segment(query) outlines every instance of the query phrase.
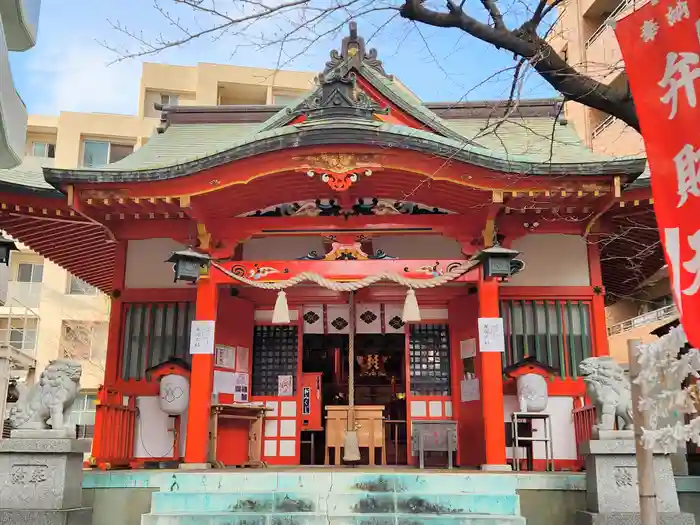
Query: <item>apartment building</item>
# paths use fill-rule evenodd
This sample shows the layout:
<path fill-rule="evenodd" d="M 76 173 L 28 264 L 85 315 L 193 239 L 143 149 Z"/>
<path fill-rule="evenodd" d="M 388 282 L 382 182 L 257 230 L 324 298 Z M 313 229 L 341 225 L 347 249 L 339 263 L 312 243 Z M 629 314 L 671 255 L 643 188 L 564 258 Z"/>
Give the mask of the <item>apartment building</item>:
<path fill-rule="evenodd" d="M 147 142 L 160 123 L 160 112 L 154 105 L 258 105 L 284 104 L 308 91 L 313 85 L 314 73 L 271 70 L 212 64 L 199 64 L 192 67 L 145 63 L 141 72 L 138 115 L 62 112 L 58 116 L 29 115 L 23 164 L 13 170 L 19 182 L 23 173 L 31 164 L 52 165 L 62 167 L 97 166 L 115 162 L 127 156 Z M 78 403 L 77 423 L 89 426 L 94 422 L 94 394 L 102 379 L 106 346 L 109 301 L 106 296 L 31 250 L 20 247 L 20 251 L 12 253 L 9 267 L 0 266 L 0 309 L 0 341 L 30 357 L 35 358 L 37 370 L 42 370 L 51 359 L 63 356 L 83 361 L 83 394 Z"/>
<path fill-rule="evenodd" d="M 628 82 L 619 46 L 614 33 L 614 21 L 625 15 L 636 4 L 637 8 L 646 0 L 566 0 L 561 5 L 550 41 L 555 50 L 580 71 L 589 75 L 601 82 L 626 89 Z M 648 341 L 657 337 L 650 333 L 663 324 L 678 317 L 673 302 L 667 269 L 665 268 L 631 291 L 629 297 L 620 299 L 607 308 L 608 330 L 611 355 L 622 362 L 627 362 L 627 339 L 634 338 Z M 570 101 L 565 106 L 565 116 L 588 146 L 594 150 L 617 156 L 631 155 L 644 156 L 644 146 L 642 136 L 624 123 L 614 117 Z M 641 184 L 648 184 L 648 173 L 641 177 Z"/>
<path fill-rule="evenodd" d="M 555 50 L 578 70 L 603 83 L 618 86 L 623 89 L 627 86 L 627 77 L 619 46 L 614 33 L 613 22 L 633 7 L 634 1 L 638 7 L 640 0 L 565 0 L 561 7 L 550 41 Z M 573 124 L 579 134 L 592 149 L 614 155 L 644 155 L 644 148 L 641 135 L 618 119 L 597 110 L 574 103 L 568 103 L 565 107 L 566 118 Z"/>

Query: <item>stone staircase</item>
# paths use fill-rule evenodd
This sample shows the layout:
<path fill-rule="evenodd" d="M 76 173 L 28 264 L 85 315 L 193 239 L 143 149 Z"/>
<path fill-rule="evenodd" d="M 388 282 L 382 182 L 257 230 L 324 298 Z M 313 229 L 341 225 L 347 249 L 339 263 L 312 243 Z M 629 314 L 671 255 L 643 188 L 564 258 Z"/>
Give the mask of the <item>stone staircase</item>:
<path fill-rule="evenodd" d="M 153 494 L 150 513 L 142 516 L 142 525 L 525 525 L 525 519 L 520 516 L 519 497 L 516 493 L 517 476 L 505 474 L 475 473 L 428 473 L 424 471 L 393 473 L 346 471 L 292 470 L 285 472 L 239 471 L 177 472 L 163 474 L 160 491 Z"/>

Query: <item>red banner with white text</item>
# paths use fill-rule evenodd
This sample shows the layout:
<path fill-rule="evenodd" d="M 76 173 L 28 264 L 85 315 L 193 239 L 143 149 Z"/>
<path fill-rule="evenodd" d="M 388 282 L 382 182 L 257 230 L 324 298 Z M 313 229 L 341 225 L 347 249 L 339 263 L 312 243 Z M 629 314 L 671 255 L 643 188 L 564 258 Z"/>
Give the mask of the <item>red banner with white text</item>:
<path fill-rule="evenodd" d="M 619 42 L 642 131 L 651 174 L 651 181 L 654 206 L 660 237 L 664 247 L 675 298 L 687 336 L 694 346 L 700 347 L 700 0 L 649 0 L 651 1 L 616 23 L 615 30 Z"/>

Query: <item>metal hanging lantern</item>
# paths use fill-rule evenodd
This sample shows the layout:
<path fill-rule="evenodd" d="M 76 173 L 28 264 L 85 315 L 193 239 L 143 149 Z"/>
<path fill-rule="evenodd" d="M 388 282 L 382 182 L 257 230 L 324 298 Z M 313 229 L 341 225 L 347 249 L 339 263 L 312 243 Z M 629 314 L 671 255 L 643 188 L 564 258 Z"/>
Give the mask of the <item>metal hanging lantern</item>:
<path fill-rule="evenodd" d="M 0 236 L 0 263 L 2 264 L 9 265 L 10 255 L 12 251 L 19 251 L 14 241 L 5 237 Z"/>
<path fill-rule="evenodd" d="M 514 258 L 521 252 L 496 245 L 480 251 L 475 258 L 482 264 L 485 277 L 494 277 L 499 278 L 508 277 L 519 271 L 524 267 L 524 263 Z"/>
<path fill-rule="evenodd" d="M 196 283 L 201 275 L 202 271 L 207 271 L 211 260 L 209 255 L 197 252 L 189 248 L 183 250 L 174 252 L 166 262 L 173 263 L 173 267 L 175 275 L 174 282 L 181 281 Z"/>

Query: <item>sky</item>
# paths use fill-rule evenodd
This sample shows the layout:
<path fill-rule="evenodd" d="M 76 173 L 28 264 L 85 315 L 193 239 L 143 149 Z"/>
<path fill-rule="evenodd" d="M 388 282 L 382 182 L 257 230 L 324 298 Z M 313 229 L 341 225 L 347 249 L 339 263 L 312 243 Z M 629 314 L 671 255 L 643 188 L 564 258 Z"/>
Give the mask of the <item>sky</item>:
<path fill-rule="evenodd" d="M 142 61 L 187 65 L 204 62 L 275 68 L 281 62 L 285 70 L 322 71 L 331 49 L 340 47 L 340 40 L 346 31 L 320 40 L 301 56 L 280 57 L 279 45 L 263 49 L 250 43 L 255 34 L 273 35 L 279 28 L 279 22 L 256 27 L 244 35 L 224 35 L 216 39 L 204 39 L 148 57 L 130 59 L 110 64 L 119 56 L 105 47 L 133 47 L 134 41 L 115 30 L 112 25 L 118 23 L 131 29 L 142 31 L 145 37 L 175 34 L 173 28 L 153 7 L 152 0 L 42 0 L 37 46 L 29 51 L 11 54 L 10 60 L 15 84 L 30 113 L 56 115 L 61 111 L 72 111 L 135 114 L 137 109 L 140 73 Z M 513 76 L 504 70 L 515 65 L 511 55 L 476 40 L 457 30 L 418 26 L 397 16 L 377 33 L 380 21 L 371 17 L 358 19 L 359 34 L 368 38 L 375 33 L 367 47 L 376 47 L 387 72 L 396 76 L 424 101 L 478 100 L 507 98 Z M 531 71 L 522 86 L 521 98 L 553 96 L 553 91 Z M 191 28 L 206 23 L 188 10 L 179 12 L 180 20 Z M 160 0 L 166 6 L 169 0 Z"/>

